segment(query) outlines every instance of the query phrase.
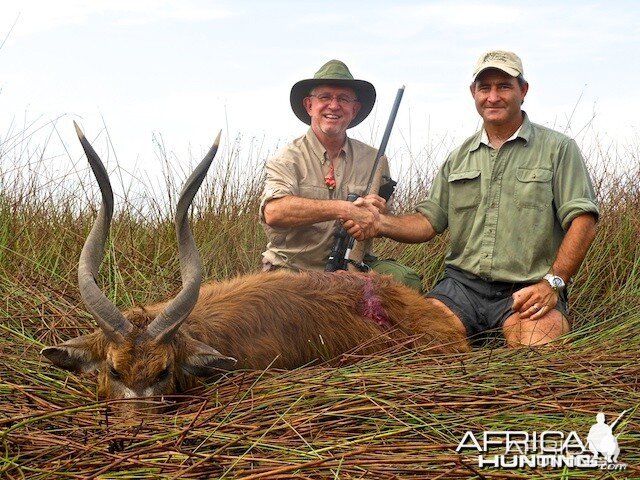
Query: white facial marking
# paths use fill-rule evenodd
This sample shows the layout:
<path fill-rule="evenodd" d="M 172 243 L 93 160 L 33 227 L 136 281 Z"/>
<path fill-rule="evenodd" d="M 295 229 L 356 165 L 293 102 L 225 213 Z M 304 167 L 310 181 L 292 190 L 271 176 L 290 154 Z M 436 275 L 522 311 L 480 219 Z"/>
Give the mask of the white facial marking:
<path fill-rule="evenodd" d="M 129 399 L 138 398 L 138 396 L 135 391 L 129 388 L 123 386 L 122 388 L 123 396 L 124 399 Z"/>

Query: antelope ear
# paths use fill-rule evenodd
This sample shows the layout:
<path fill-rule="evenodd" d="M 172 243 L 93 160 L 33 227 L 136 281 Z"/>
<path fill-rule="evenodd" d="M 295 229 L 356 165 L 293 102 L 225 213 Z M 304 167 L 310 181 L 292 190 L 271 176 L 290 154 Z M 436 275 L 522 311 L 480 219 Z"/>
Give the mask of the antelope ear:
<path fill-rule="evenodd" d="M 220 374 L 233 368 L 237 362 L 236 358 L 225 356 L 215 349 L 205 344 L 194 339 L 189 339 L 189 345 L 188 352 L 180 366 L 187 372 L 195 376 L 202 377 L 209 377 Z"/>
<path fill-rule="evenodd" d="M 104 359 L 100 339 L 100 332 L 94 332 L 94 333 L 77 337 L 67 341 L 59 345 L 45 348 L 41 350 L 41 354 L 58 367 L 74 372 L 92 372 L 98 369 Z"/>

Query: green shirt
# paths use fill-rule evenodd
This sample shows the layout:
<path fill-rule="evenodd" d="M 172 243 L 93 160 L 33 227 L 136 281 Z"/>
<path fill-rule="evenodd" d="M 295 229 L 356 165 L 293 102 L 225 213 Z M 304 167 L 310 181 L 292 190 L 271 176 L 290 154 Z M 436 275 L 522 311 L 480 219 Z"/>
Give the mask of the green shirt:
<path fill-rule="evenodd" d="M 329 167 L 326 150 L 310 128 L 305 135 L 293 141 L 266 163 L 266 180 L 260 207 L 260 218 L 268 240 L 267 248 L 263 254 L 263 260 L 277 266 L 283 266 L 296 270 L 323 270 L 333 244 L 336 221 L 329 221 L 293 228 L 280 228 L 268 226 L 264 221 L 264 205 L 270 200 L 290 195 L 320 200 L 339 199 L 346 200 L 348 193 L 364 194 L 377 154 L 377 150 L 357 140 L 347 138 L 335 170 L 336 188 L 329 191 L 324 179 Z M 383 175 L 389 175 L 388 161 L 384 156 L 380 159 Z M 369 240 L 365 245 L 367 252 L 372 247 Z"/>
<path fill-rule="evenodd" d="M 572 220 L 581 214 L 592 213 L 597 217 L 599 212 L 593 187 L 582 156 L 575 141 L 558 132 L 530 122 L 524 113 L 524 121 L 517 135 L 497 150 L 481 142 L 482 130 L 469 138 L 451 153 L 435 178 L 428 198 L 416 206 L 416 210 L 427 217 L 438 234 L 449 228 L 450 235 L 450 249 L 446 257 L 446 264 L 489 281 L 518 282 L 536 282 L 548 273 L 555 259 L 559 247 Z"/>

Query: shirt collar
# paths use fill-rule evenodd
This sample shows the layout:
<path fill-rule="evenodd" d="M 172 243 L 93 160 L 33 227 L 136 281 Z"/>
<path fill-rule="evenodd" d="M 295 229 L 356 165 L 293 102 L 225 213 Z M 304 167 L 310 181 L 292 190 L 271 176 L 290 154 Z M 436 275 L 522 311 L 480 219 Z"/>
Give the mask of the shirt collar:
<path fill-rule="evenodd" d="M 311 150 L 319 161 L 323 164 L 327 161 L 326 153 L 326 149 L 319 140 L 316 135 L 310 127 L 305 136 L 305 137 L 309 144 Z M 347 136 L 345 143 L 342 148 L 341 156 L 347 160 L 353 157 L 353 148 L 350 140 Z"/>
<path fill-rule="evenodd" d="M 492 148 L 494 148 L 489 139 L 486 131 L 483 127 L 481 134 L 480 143 L 482 143 Z M 515 139 L 516 138 L 517 138 L 522 128 L 522 124 L 512 136 L 505 141 L 505 143 Z"/>
<path fill-rule="evenodd" d="M 522 111 L 523 115 L 523 122 L 516 132 L 507 140 L 507 142 L 521 137 L 525 142 L 526 145 L 531 138 L 532 132 L 531 124 L 525 111 Z M 492 148 L 493 148 L 490 143 L 484 126 L 480 131 L 476 133 L 475 137 L 471 143 L 470 147 L 470 151 L 478 150 L 480 144 L 484 144 Z"/>

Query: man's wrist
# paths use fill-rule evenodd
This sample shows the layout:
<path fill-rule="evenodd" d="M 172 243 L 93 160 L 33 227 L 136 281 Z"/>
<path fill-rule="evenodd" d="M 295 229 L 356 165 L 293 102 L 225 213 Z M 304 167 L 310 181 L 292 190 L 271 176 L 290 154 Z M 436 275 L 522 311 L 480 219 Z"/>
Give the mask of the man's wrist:
<path fill-rule="evenodd" d="M 542 279 L 547 282 L 555 292 L 559 293 L 566 288 L 566 284 L 563 278 L 559 276 L 552 273 L 547 273 Z"/>
<path fill-rule="evenodd" d="M 378 238 L 386 237 L 385 232 L 387 232 L 388 225 L 388 221 L 389 217 L 388 214 L 382 213 L 379 216 L 379 221 L 377 225 L 376 236 Z"/>
<path fill-rule="evenodd" d="M 335 202 L 339 205 L 338 212 L 338 216 L 337 220 L 344 221 L 351 219 L 353 216 L 352 211 L 353 203 L 345 200 L 338 200 L 337 202 L 334 200 L 330 200 L 330 202 Z"/>

